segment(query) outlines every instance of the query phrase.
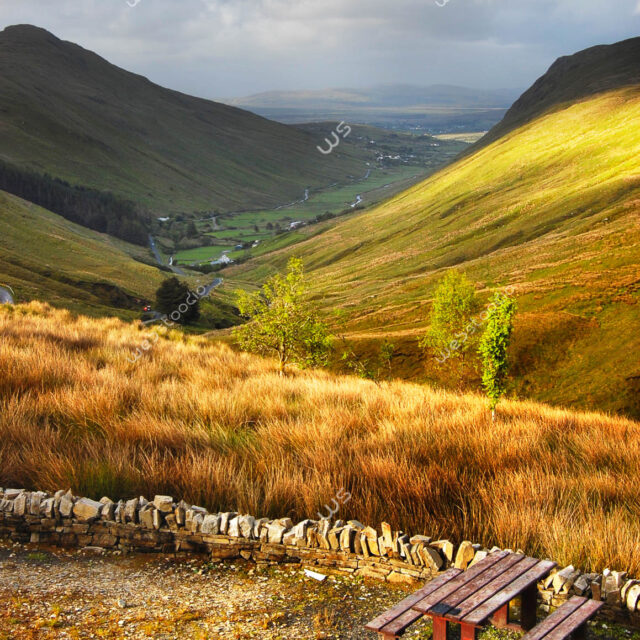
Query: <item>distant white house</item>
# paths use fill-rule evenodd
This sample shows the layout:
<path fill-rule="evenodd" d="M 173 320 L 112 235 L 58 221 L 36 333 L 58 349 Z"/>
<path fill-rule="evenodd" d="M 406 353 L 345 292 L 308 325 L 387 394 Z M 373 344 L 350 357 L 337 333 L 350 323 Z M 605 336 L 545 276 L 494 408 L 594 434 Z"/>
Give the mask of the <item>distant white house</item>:
<path fill-rule="evenodd" d="M 231 264 L 234 262 L 227 254 L 223 254 L 220 258 L 216 260 L 211 262 L 212 265 L 226 265 Z"/>
<path fill-rule="evenodd" d="M 289 224 L 288 230 L 291 231 L 296 229 L 305 225 L 305 221 L 294 221 Z"/>
<path fill-rule="evenodd" d="M 166 222 L 170 220 L 170 217 L 158 217 L 157 220 L 161 222 Z"/>

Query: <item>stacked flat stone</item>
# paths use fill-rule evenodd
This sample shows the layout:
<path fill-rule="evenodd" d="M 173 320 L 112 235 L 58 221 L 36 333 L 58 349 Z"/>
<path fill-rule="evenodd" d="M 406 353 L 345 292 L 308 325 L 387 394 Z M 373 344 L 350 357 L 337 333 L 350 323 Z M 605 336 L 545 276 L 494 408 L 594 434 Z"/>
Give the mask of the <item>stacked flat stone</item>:
<path fill-rule="evenodd" d="M 214 513 L 183 500 L 176 502 L 171 496 L 157 495 L 151 501 L 142 496 L 117 502 L 105 497 L 98 501 L 73 495 L 71 491 L 58 491 L 54 494 L 18 489 L 0 489 L 0 536 L 19 542 L 43 542 L 54 545 L 116 550 L 123 552 L 136 551 L 207 553 L 215 559 L 231 559 L 244 558 L 262 564 L 294 562 L 328 573 L 357 575 L 395 582 L 408 582 L 430 579 L 451 566 L 466 571 L 498 548 L 489 549 L 465 540 L 457 548 L 448 540 L 434 540 L 424 535 L 410 535 L 382 523 L 380 532 L 357 521 L 303 520 L 295 524 L 290 518 L 267 519 L 231 511 Z M 561 604 L 574 594 L 606 601 L 605 616 L 629 624 L 640 624 L 640 581 L 629 579 L 626 573 L 606 570 L 602 574 L 584 573 L 570 566 L 555 571 L 538 586 L 543 609 L 548 610 Z"/>

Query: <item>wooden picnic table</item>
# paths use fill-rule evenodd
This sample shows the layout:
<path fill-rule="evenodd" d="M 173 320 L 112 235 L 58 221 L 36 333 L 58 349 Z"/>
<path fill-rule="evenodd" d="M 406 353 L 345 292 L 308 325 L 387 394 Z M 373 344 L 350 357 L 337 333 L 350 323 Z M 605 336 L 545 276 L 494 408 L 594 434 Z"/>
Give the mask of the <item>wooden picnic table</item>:
<path fill-rule="evenodd" d="M 433 620 L 433 640 L 446 640 L 448 622 L 458 623 L 461 627 L 461 640 L 476 640 L 478 629 L 490 621 L 498 628 L 509 627 L 521 630 L 529 630 L 535 626 L 536 618 L 537 582 L 549 574 L 556 563 L 509 552 L 500 551 L 491 554 L 465 572 L 454 574 L 412 605 L 411 610 L 417 613 L 430 616 Z M 521 612 L 519 622 L 509 622 L 509 602 L 521 596 Z"/>

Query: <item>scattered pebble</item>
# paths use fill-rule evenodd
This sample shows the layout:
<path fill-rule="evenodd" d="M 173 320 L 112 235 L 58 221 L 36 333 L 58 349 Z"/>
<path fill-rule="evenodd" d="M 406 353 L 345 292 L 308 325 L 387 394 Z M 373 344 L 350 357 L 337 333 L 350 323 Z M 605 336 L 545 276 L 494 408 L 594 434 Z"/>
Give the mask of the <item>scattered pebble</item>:
<path fill-rule="evenodd" d="M 94 638 L 191 640 L 197 638 L 212 640 L 248 639 L 269 640 L 305 640 L 322 638 L 337 640 L 370 640 L 374 637 L 363 630 L 364 623 L 405 597 L 408 589 L 377 583 L 366 583 L 359 579 L 332 576 L 321 583 L 309 579 L 300 567 L 263 567 L 248 563 L 213 563 L 204 557 L 172 557 L 152 555 L 79 554 L 72 552 L 6 546 L 0 543 L 0 640 L 71 638 L 81 640 Z"/>

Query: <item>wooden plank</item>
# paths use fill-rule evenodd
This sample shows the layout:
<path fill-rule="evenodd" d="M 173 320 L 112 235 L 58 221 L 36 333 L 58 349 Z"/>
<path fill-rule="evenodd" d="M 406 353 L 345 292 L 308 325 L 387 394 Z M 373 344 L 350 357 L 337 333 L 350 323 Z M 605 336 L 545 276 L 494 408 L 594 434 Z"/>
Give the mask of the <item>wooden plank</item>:
<path fill-rule="evenodd" d="M 501 551 L 489 555 L 483 560 L 454 579 L 436 593 L 431 594 L 418 602 L 412 607 L 414 610 L 423 614 L 427 614 L 432 607 L 454 592 L 486 571 L 495 564 L 499 562 L 509 555 L 508 552 Z"/>
<path fill-rule="evenodd" d="M 461 640 L 477 640 L 478 630 L 477 626 L 471 625 L 461 625 Z"/>
<path fill-rule="evenodd" d="M 533 584 L 547 575 L 557 564 L 551 561 L 538 561 L 535 565 L 524 574 L 512 582 L 501 591 L 486 601 L 463 618 L 465 622 L 476 624 L 480 624 L 504 605 L 509 602 Z"/>
<path fill-rule="evenodd" d="M 392 636 L 398 636 L 404 632 L 411 625 L 424 616 L 410 608 L 409 609 L 379 630 L 379 632 Z"/>
<path fill-rule="evenodd" d="M 371 631 L 379 631 L 383 627 L 402 615 L 408 610 L 417 602 L 429 595 L 458 576 L 463 571 L 453 568 L 448 570 L 402 601 L 391 609 L 385 612 L 368 623 L 364 628 Z"/>
<path fill-rule="evenodd" d="M 546 618 L 526 635 L 522 640 L 543 640 L 547 635 L 551 631 L 559 624 L 576 611 L 586 602 L 586 598 L 581 598 L 576 596 L 564 604 Z"/>
<path fill-rule="evenodd" d="M 482 589 L 493 583 L 495 579 L 523 563 L 526 559 L 525 555 L 510 554 L 475 578 L 447 597 L 443 599 L 431 609 L 432 612 L 449 618 L 449 614 L 455 615 L 464 602 Z M 524 573 L 529 567 L 528 565 L 516 575 Z M 494 589 L 483 601 L 497 592 Z"/>
<path fill-rule="evenodd" d="M 521 556 L 518 562 L 475 591 L 455 606 L 454 605 L 444 616 L 456 620 L 462 620 L 483 603 L 499 594 L 516 580 L 525 574 L 539 563 L 539 560 Z"/>
<path fill-rule="evenodd" d="M 537 585 L 533 584 L 521 593 L 520 626 L 522 630 L 527 631 L 535 627 L 537 619 L 537 598 L 538 592 Z"/>
<path fill-rule="evenodd" d="M 544 640 L 563 640 L 593 617 L 604 603 L 599 601 L 587 600 L 582 606 L 563 620 L 552 630 L 546 635 Z"/>
<path fill-rule="evenodd" d="M 490 619 L 491 624 L 495 627 L 499 629 L 505 628 L 509 623 L 509 605 L 507 604 L 500 608 Z"/>

